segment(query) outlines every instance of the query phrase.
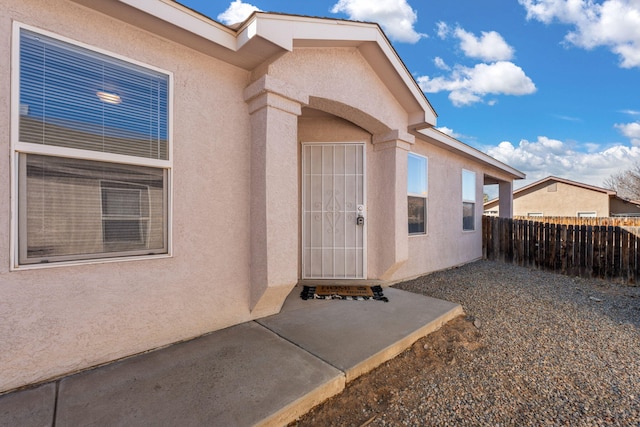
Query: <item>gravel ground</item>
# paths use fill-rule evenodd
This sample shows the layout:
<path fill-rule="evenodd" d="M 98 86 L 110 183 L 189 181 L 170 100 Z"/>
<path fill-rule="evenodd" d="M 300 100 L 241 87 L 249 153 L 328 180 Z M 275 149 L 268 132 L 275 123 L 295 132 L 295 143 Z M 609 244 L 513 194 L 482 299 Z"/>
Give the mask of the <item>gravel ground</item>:
<path fill-rule="evenodd" d="M 346 425 L 393 426 L 401 425 L 476 426 L 568 425 L 573 426 L 640 426 L 640 287 L 630 287 L 612 282 L 575 278 L 489 261 L 480 261 L 458 268 L 436 273 L 396 285 L 397 288 L 459 303 L 465 309 L 467 324 L 478 336 L 460 345 L 454 343 L 441 350 L 440 366 L 430 365 L 435 359 L 425 358 L 422 366 L 417 351 L 428 351 L 437 331 L 398 359 L 388 362 L 393 366 L 403 363 L 402 358 L 412 358 L 415 368 L 400 371 L 403 378 L 380 401 L 378 406 L 361 402 L 360 416 L 341 417 L 340 400 L 347 399 L 352 406 L 354 397 L 348 399 L 349 387 L 340 395 L 301 419 L 297 425 Z M 395 375 L 384 366 L 358 379 L 352 388 L 379 389 L 381 385 L 373 382 L 376 375 L 391 378 Z M 464 340 L 447 335 L 443 332 L 448 341 Z M 323 416 L 323 412 L 334 414 L 333 418 Z"/>

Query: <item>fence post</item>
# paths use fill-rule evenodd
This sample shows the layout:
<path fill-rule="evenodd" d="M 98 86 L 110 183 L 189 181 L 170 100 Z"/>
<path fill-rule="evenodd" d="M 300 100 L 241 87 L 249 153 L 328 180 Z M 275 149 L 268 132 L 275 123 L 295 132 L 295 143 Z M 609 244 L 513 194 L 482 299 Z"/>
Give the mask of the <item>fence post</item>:
<path fill-rule="evenodd" d="M 568 226 L 563 226 L 560 231 L 560 270 L 562 274 L 567 274 L 567 240 Z"/>
<path fill-rule="evenodd" d="M 543 258 L 543 268 L 548 269 L 550 266 L 550 228 L 550 223 L 544 223 L 543 232 L 544 253 Z"/>
<path fill-rule="evenodd" d="M 621 250 L 622 246 L 621 239 L 621 227 L 617 226 L 613 228 L 614 235 L 613 238 L 613 257 L 611 277 L 616 278 L 621 275 Z"/>
<path fill-rule="evenodd" d="M 630 247 L 632 251 L 632 276 L 631 283 L 637 286 L 637 282 L 640 268 L 640 239 L 638 235 L 639 229 L 637 227 L 635 231 L 631 237 Z"/>
<path fill-rule="evenodd" d="M 586 260 L 585 269 L 585 274 L 589 277 L 593 277 L 594 254 L 593 233 L 593 226 L 589 225 L 590 226 L 586 226 L 586 237 L 585 256 Z"/>
<path fill-rule="evenodd" d="M 629 256 L 630 252 L 629 247 L 629 233 L 626 229 L 621 229 L 621 250 L 620 254 L 621 260 L 621 266 L 620 275 L 623 283 L 628 283 L 630 275 L 629 272 L 629 265 L 630 267 Z"/>
<path fill-rule="evenodd" d="M 482 223 L 482 255 L 483 259 L 488 259 L 487 252 L 487 247 L 488 241 L 487 230 L 489 221 L 488 220 L 488 216 L 483 215 L 482 218 L 481 225 Z"/>
<path fill-rule="evenodd" d="M 531 231 L 532 233 L 530 242 L 531 254 L 531 261 L 533 267 L 538 268 L 539 266 L 539 242 L 538 244 L 539 236 L 539 227 L 542 223 L 532 221 Z"/>
<path fill-rule="evenodd" d="M 579 237 L 580 256 L 579 269 L 579 273 L 580 277 L 591 277 L 586 275 L 586 262 L 587 258 L 586 249 L 587 245 L 586 244 L 586 225 L 581 225 L 578 230 L 576 230 Z"/>
<path fill-rule="evenodd" d="M 605 278 L 611 278 L 614 270 L 614 233 L 613 226 L 609 225 L 606 229 L 606 235 L 607 233 L 606 242 L 606 264 Z"/>
<path fill-rule="evenodd" d="M 568 275 L 574 275 L 574 225 L 568 225 L 567 228 L 566 256 L 567 258 L 566 262 L 567 264 L 566 270 Z"/>

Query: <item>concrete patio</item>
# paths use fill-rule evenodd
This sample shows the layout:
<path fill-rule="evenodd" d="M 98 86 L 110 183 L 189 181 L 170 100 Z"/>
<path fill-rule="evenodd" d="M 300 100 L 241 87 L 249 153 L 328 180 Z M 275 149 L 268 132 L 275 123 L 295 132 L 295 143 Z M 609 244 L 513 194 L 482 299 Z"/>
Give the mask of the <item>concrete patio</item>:
<path fill-rule="evenodd" d="M 204 425 L 227 426 L 285 425 L 326 399 L 340 392 L 348 382 L 399 354 L 414 342 L 463 312 L 460 305 L 391 288 L 384 289 L 389 302 L 373 301 L 305 300 L 299 298 L 301 288 L 295 287 L 279 314 L 214 332 L 202 337 L 73 375 L 26 390 L 0 396 L 0 426 L 146 426 L 197 426 Z"/>

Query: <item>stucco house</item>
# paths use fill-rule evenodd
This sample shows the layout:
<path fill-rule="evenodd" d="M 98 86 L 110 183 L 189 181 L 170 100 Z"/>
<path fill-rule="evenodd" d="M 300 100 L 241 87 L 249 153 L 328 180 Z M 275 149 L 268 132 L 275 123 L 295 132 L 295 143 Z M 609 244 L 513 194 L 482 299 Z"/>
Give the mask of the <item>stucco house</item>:
<path fill-rule="evenodd" d="M 0 343 L 0 393 L 12 390 L 278 312 L 295 285 L 308 279 L 379 280 L 390 283 L 481 258 L 482 184 L 500 184 L 501 212 L 511 215 L 512 180 L 524 178 L 524 174 L 436 130 L 436 113 L 377 24 L 257 12 L 236 28 L 230 28 L 169 0 L 3 0 L 0 24 L 0 142 Z"/>
<path fill-rule="evenodd" d="M 568 217 L 599 217 L 622 216 L 635 216 L 640 215 L 640 203 L 620 198 L 615 191 L 553 176 L 549 176 L 517 190 L 513 191 L 513 215 L 527 217 L 555 216 Z M 494 199 L 484 203 L 485 215 L 496 215 L 500 213 L 499 199 Z"/>

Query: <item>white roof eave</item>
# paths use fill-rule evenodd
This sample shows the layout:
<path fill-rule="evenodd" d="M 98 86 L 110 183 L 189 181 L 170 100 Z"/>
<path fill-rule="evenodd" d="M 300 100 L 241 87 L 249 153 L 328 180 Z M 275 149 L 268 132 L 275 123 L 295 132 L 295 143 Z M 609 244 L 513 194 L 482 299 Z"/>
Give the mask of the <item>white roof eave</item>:
<path fill-rule="evenodd" d="M 425 129 L 419 129 L 414 131 L 414 135 L 425 141 L 436 145 L 447 150 L 482 163 L 491 167 L 499 170 L 509 175 L 514 179 L 523 179 L 527 176 L 522 172 L 460 141 L 433 128 L 427 128 Z"/>

